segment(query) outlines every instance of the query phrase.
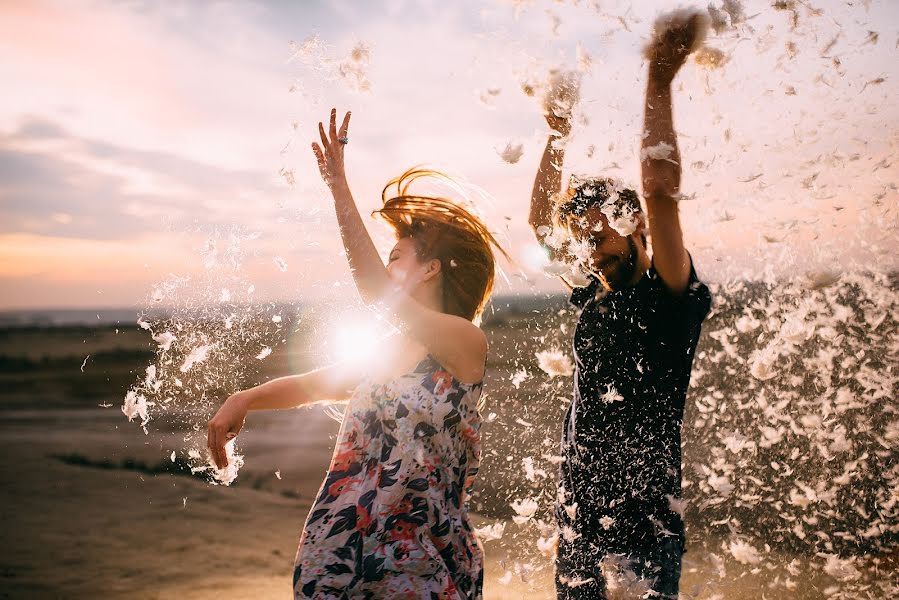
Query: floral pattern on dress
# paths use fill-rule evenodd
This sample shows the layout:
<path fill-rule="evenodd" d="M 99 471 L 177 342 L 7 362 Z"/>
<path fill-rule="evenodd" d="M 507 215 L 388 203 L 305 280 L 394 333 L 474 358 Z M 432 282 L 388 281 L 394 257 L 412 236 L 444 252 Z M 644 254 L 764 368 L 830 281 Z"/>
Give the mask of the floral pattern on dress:
<path fill-rule="evenodd" d="M 300 540 L 294 573 L 294 598 L 334 599 L 383 598 L 445 600 L 476 600 L 482 597 L 484 555 L 467 517 L 467 499 L 480 462 L 480 417 L 477 406 L 483 383 L 467 384 L 460 382 L 429 356 L 412 371 L 383 383 L 368 379 L 356 388 L 346 410 L 329 470 L 308 516 Z"/>

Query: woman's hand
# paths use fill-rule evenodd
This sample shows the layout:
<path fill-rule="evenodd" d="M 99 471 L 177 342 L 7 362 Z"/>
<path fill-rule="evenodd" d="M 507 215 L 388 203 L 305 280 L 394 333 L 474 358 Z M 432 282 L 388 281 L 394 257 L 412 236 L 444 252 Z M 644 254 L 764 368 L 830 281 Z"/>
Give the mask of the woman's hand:
<path fill-rule="evenodd" d="M 228 466 L 227 454 L 225 450 L 225 445 L 238 435 L 243 425 L 249 408 L 244 396 L 239 392 L 229 397 L 223 404 L 212 419 L 208 423 L 207 447 L 217 468 L 222 469 Z"/>
<path fill-rule="evenodd" d="M 319 130 L 321 141 L 321 146 L 313 141 L 312 148 L 317 160 L 321 175 L 326 184 L 333 189 L 336 184 L 345 182 L 344 153 L 345 147 L 348 142 L 348 129 L 351 113 L 347 112 L 344 118 L 339 131 L 336 127 L 336 109 L 332 108 L 328 135 L 326 135 L 323 124 L 319 122 Z"/>

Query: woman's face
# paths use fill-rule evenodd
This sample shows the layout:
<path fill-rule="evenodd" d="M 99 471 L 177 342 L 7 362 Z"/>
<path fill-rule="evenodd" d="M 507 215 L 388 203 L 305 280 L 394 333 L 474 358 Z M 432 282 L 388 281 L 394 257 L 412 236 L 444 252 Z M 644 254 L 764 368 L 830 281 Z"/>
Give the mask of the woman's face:
<path fill-rule="evenodd" d="M 410 291 L 414 289 L 422 279 L 427 270 L 428 261 L 421 262 L 417 255 L 415 246 L 410 236 L 399 239 L 389 254 L 387 265 L 388 275 L 393 282 Z"/>

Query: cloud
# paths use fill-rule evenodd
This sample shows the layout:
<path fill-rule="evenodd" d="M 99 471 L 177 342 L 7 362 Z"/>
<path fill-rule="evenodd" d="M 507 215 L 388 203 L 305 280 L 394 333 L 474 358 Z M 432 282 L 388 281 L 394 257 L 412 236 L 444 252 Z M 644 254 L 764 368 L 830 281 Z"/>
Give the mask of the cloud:
<path fill-rule="evenodd" d="M 57 2 L 0 3 L 0 51 L 17 59 L 0 63 L 0 79 L 14 82 L 0 97 L 0 234 L 38 240 L 61 253 L 33 272 L 58 279 L 76 264 L 62 259 L 69 248 L 50 239 L 104 243 L 153 239 L 159 245 L 186 232 L 199 237 L 235 227 L 259 233 L 260 269 L 272 269 L 272 256 L 286 256 L 291 277 L 304 264 L 306 279 L 330 283 L 345 265 L 331 207 L 308 148 L 330 106 L 355 112 L 346 164 L 361 213 L 377 208 L 383 183 L 412 165 L 425 163 L 463 175 L 492 194 L 481 203 L 487 219 L 516 257 L 533 240 L 526 222 L 527 202 L 546 133 L 538 101 L 521 92 L 522 79 L 543 77 L 551 67 L 576 67 L 579 47 L 593 59 L 583 79 L 577 126 L 566 155 L 566 171 L 614 175 L 635 184 L 645 69 L 640 50 L 661 2 L 554 5 L 549 12 L 540 4 L 397 2 L 385 3 L 106 3 L 90 8 Z M 695 198 L 680 205 L 686 236 L 699 266 L 721 265 L 719 278 L 770 264 L 789 272 L 799 255 L 824 264 L 849 264 L 874 230 L 894 226 L 897 104 L 888 100 L 899 93 L 892 43 L 864 44 L 868 29 L 890 9 L 887 2 L 872 2 L 868 8 L 829 6 L 826 18 L 806 17 L 794 32 L 782 11 L 763 10 L 746 25 L 711 40 L 730 56 L 725 68 L 711 72 L 688 65 L 675 82 L 675 113 L 684 165 L 684 192 Z M 372 49 L 365 73 L 372 90 L 362 94 L 334 70 L 360 41 Z M 289 61 L 288 43 L 312 36 L 321 39 L 321 62 Z M 511 140 L 524 144 L 522 159 L 512 166 L 495 153 Z M 818 51 L 837 29 L 842 37 L 825 58 Z M 288 168 L 297 184 L 291 189 L 277 173 Z M 153 245 L 141 240 L 144 261 L 152 259 Z M 536 283 L 538 289 L 559 289 L 547 278 Z M 130 254 L 129 273 L 139 266 L 140 254 Z M 371 231 L 382 243 L 390 242 L 376 225 Z M 510 276 L 519 290 L 536 289 Z M 489 107 L 480 99 L 489 88 Z"/>
<path fill-rule="evenodd" d="M 172 154 L 119 147 L 108 142 L 82 139 L 68 134 L 57 123 L 32 117 L 11 134 L 0 137 L 0 233 L 34 233 L 93 239 L 120 239 L 168 226 L 183 227 L 195 222 L 211 225 L 241 222 L 247 227 L 264 227 L 282 211 L 277 203 L 286 204 L 288 191 L 274 173 L 227 169 L 200 163 Z M 69 215 L 55 220 L 52 215 Z"/>
<path fill-rule="evenodd" d="M 226 167 L 245 168 L 266 151 L 269 137 L 288 129 L 282 115 L 290 110 L 285 67 L 286 41 L 281 35 L 272 36 L 261 21 L 271 10 L 247 3 L 227 6 L 212 3 L 100 4 L 87 9 L 63 2 L 41 2 L 4 4 L 0 9 L 0 51 L 17 59 L 0 63 L 0 78 L 17 83 L 7 88 L 0 100 L 0 126 L 8 129 L 24 109 L 60 124 L 75 135 L 106 140 L 118 146 L 173 152 L 196 160 Z"/>

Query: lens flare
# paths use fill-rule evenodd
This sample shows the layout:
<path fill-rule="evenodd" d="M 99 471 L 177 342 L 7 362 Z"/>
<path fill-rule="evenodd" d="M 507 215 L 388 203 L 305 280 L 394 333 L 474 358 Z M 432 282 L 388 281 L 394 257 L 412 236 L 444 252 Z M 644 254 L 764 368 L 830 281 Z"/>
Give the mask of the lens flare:
<path fill-rule="evenodd" d="M 379 347 L 383 346 L 384 338 L 396 329 L 373 313 L 360 313 L 358 314 L 345 314 L 336 320 L 332 326 L 328 346 L 329 353 L 333 361 L 347 362 L 356 365 L 364 364 L 375 359 Z"/>
<path fill-rule="evenodd" d="M 520 258 L 523 264 L 530 270 L 536 272 L 542 272 L 550 265 L 550 261 L 548 253 L 545 248 L 538 244 L 534 243 L 530 243 L 523 246 L 520 253 Z"/>

